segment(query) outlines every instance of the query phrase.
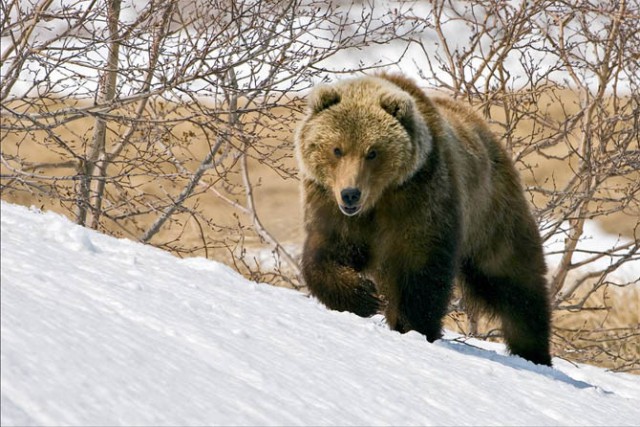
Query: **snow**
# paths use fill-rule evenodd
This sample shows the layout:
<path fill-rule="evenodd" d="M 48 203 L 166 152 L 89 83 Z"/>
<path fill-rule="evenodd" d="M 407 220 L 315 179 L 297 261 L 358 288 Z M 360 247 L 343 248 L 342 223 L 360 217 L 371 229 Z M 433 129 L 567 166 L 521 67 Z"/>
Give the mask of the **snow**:
<path fill-rule="evenodd" d="M 416 332 L 403 335 L 389 331 L 380 315 L 366 320 L 351 314 L 328 311 L 316 301 L 298 292 L 247 281 L 225 265 L 203 259 L 178 259 L 158 249 L 126 240 L 120 240 L 77 226 L 57 214 L 40 212 L 1 202 L 1 425 L 14 425 L 636 425 L 640 419 L 640 377 L 554 359 L 554 368 L 542 367 L 506 354 L 502 345 L 467 340 L 450 333 L 432 345 Z"/>

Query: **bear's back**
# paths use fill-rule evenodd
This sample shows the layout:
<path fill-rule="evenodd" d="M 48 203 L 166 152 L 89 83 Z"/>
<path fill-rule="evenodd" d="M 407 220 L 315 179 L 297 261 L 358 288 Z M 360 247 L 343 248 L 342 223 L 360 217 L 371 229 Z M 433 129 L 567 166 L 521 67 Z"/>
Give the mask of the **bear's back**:
<path fill-rule="evenodd" d="M 472 252 L 482 250 L 483 242 L 492 241 L 494 230 L 488 225 L 500 223 L 511 223 L 509 204 L 515 198 L 522 198 L 520 182 L 514 167 L 508 155 L 483 119 L 469 107 L 455 100 L 441 97 L 430 97 L 411 80 L 401 75 L 387 74 L 381 74 L 377 76 L 394 84 L 412 96 L 432 134 L 434 149 L 441 149 L 448 159 L 447 166 L 452 169 L 451 176 L 455 178 L 460 198 L 460 206 L 462 217 L 462 229 L 465 251 Z"/>

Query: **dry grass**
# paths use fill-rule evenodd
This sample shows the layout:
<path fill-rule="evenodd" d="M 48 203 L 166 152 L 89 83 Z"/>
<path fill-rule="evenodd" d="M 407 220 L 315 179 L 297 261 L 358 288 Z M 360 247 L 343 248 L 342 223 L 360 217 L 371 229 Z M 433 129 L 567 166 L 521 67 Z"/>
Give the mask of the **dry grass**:
<path fill-rule="evenodd" d="M 283 178 L 270 167 L 254 159 L 249 159 L 251 178 L 255 182 L 254 193 L 258 211 L 266 227 L 279 240 L 286 243 L 293 243 L 302 241 L 301 212 L 298 180 Z M 47 135 L 42 131 L 35 131 L 28 134 L 4 133 L 2 139 L 2 151 L 5 156 L 19 156 L 34 164 L 61 164 L 69 158 L 55 146 L 42 147 Z M 214 239 L 224 240 L 224 234 L 233 232 L 238 226 L 249 227 L 250 223 L 237 209 L 210 192 L 203 192 L 187 200 L 185 205 L 190 208 L 198 207 L 202 211 L 211 212 L 220 235 Z M 160 197 L 181 187 L 187 181 L 170 177 L 157 177 L 159 171 L 167 174 L 176 173 L 175 166 L 167 162 L 154 164 L 155 171 L 152 175 L 140 169 L 129 170 L 131 186 L 141 193 Z M 175 213 L 173 225 L 167 224 L 151 242 L 175 241 L 179 239 L 186 253 L 202 244 L 200 230 L 187 213 Z M 8 185 L 3 188 L 2 199 L 26 206 L 33 205 L 44 210 L 49 210 L 70 216 L 70 203 L 62 203 L 57 196 L 49 197 L 41 192 L 17 191 Z M 75 151 L 82 153 L 84 149 L 77 142 L 89 139 L 95 122 L 91 117 L 84 117 L 55 128 L 55 133 Z M 108 220 L 102 223 L 100 229 L 108 234 L 137 240 L 145 229 L 152 223 L 156 215 L 151 214 L 138 216 L 134 220 L 121 220 L 117 223 Z M 188 169 L 196 170 L 199 160 L 205 157 L 209 145 L 197 142 L 189 144 L 179 144 L 173 150 Z M 172 134 L 179 139 L 183 135 L 191 134 L 190 139 L 197 141 L 202 131 L 188 122 L 172 127 Z M 217 249 L 193 250 L 192 256 L 206 256 L 227 262 L 231 261 L 228 248 L 221 247 Z M 77 173 L 72 166 L 46 169 L 47 176 L 69 176 Z M 233 188 L 241 186 L 241 176 L 232 173 L 225 176 L 226 183 Z M 58 192 L 71 194 L 73 183 L 67 181 L 58 183 Z M 257 237 L 248 232 L 244 244 L 260 246 Z M 281 162 L 288 168 L 296 168 L 295 160 L 290 156 Z M 232 200 L 240 204 L 245 204 L 242 194 L 236 196 L 224 193 Z M 109 125 L 113 135 L 123 133 L 123 126 Z M 272 141 L 278 143 L 291 140 L 291 134 L 281 134 L 282 141 Z M 124 153 L 123 158 L 137 155 L 134 149 Z M 48 105 L 49 110 L 55 110 L 69 105 Z M 9 172 L 4 165 L 0 165 L 0 171 L 4 174 Z M 183 110 L 178 108 L 174 115 L 179 116 Z M 2 180 L 4 185 L 9 184 L 8 180 Z"/>

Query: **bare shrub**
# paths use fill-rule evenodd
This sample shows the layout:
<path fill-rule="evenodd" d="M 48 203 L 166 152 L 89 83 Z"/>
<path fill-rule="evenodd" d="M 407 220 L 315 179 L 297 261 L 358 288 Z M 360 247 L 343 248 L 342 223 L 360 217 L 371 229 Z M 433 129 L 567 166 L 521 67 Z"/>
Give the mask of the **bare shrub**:
<path fill-rule="evenodd" d="M 267 167 L 283 179 L 294 179 L 290 132 L 298 108 L 294 96 L 327 76 L 324 61 L 342 52 L 396 39 L 418 25 L 402 26 L 396 13 L 375 14 L 356 4 L 336 5 L 329 1 L 238 1 L 150 0 L 146 2 L 115 0 L 62 2 L 2 1 L 2 197 L 37 200 L 74 218 L 77 223 L 149 243 L 181 255 L 228 253 L 238 268 L 258 280 L 285 281 L 297 287 L 297 262 L 263 223 L 253 195 L 258 183 L 250 173 L 255 166 Z M 259 240 L 273 248 L 276 268 L 265 277 L 259 263 L 245 257 L 247 242 Z M 287 266 L 287 274 L 278 274 L 282 262 Z"/>

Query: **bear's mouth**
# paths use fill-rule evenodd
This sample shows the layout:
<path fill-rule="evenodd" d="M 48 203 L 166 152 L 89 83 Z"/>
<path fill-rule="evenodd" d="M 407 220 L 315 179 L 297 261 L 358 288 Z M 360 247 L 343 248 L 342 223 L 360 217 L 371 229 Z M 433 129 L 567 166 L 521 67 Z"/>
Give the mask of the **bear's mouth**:
<path fill-rule="evenodd" d="M 351 206 L 339 205 L 339 207 L 343 214 L 350 216 L 356 215 L 361 209 L 361 206 Z"/>

